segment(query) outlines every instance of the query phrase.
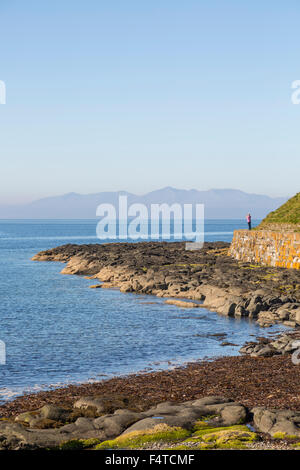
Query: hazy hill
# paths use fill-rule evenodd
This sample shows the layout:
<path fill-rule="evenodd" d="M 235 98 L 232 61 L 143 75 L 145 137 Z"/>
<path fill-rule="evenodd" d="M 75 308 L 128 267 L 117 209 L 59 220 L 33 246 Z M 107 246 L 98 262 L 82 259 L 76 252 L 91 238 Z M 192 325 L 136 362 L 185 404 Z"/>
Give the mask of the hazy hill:
<path fill-rule="evenodd" d="M 119 195 L 128 195 L 128 204 L 137 203 L 144 203 L 149 207 L 151 203 L 164 203 L 171 204 L 175 202 L 182 203 L 205 203 L 205 214 L 206 218 L 243 218 L 249 211 L 253 218 L 263 218 L 271 211 L 273 211 L 287 201 L 287 198 L 273 198 L 264 195 L 252 194 L 246 193 L 242 191 L 231 189 L 212 189 L 207 191 L 189 190 L 183 190 L 170 187 L 166 187 L 140 196 L 123 191 L 113 192 L 101 192 L 94 194 L 89 194 L 85 195 L 76 193 L 70 193 L 59 196 L 44 198 L 25 205 L 4 206 L 0 206 L 0 218 L 4 219 L 9 218 L 67 218 L 71 219 L 94 218 L 97 206 L 101 203 L 110 203 L 117 206 Z"/>

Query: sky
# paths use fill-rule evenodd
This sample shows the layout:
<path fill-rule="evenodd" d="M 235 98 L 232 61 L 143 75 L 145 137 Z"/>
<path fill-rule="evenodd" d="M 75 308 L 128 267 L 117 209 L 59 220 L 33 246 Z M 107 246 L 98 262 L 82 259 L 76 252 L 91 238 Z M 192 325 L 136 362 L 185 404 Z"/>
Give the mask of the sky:
<path fill-rule="evenodd" d="M 140 194 L 166 186 L 187 189 L 233 188 L 273 196 L 290 196 L 299 191 L 300 148 L 299 143 L 300 105 L 291 104 L 292 82 L 300 79 L 299 45 L 300 33 L 299 24 L 300 4 L 298 0 L 184 0 L 152 0 L 148 2 L 137 0 L 53 0 L 46 2 L 35 0 L 0 0 L 0 42 L 1 46 L 0 79 L 6 84 L 6 104 L 0 104 L 0 204 L 13 204 L 70 192 L 87 193 L 122 190 Z"/>

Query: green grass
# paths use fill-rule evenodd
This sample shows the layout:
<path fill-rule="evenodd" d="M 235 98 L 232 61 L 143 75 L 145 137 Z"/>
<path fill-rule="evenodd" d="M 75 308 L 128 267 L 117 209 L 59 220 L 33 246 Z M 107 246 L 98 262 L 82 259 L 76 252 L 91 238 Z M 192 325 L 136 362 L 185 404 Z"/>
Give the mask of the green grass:
<path fill-rule="evenodd" d="M 297 194 L 276 210 L 268 214 L 263 220 L 259 226 L 262 229 L 264 225 L 275 224 L 289 224 L 296 225 L 300 224 L 300 192 Z"/>

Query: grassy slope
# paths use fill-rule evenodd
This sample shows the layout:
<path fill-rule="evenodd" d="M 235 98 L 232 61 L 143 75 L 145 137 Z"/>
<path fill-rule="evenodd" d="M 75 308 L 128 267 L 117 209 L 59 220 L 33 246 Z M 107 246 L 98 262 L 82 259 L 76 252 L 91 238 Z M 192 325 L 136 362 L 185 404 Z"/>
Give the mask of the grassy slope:
<path fill-rule="evenodd" d="M 263 226 L 271 224 L 283 224 L 300 225 L 300 193 L 297 194 L 276 210 L 268 214 L 265 219 L 264 218 L 259 227 L 263 228 Z"/>

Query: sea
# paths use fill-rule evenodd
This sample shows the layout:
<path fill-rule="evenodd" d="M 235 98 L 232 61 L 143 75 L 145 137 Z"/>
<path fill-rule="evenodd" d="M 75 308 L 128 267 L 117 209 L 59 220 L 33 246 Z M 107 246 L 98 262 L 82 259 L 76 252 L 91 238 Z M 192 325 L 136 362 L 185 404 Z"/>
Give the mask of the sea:
<path fill-rule="evenodd" d="M 97 381 L 134 373 L 170 369 L 203 359 L 212 359 L 220 356 L 237 355 L 240 347 L 247 340 L 281 331 L 286 327 L 275 326 L 267 330 L 259 327 L 255 322 L 245 318 L 237 319 L 225 317 L 202 308 L 184 310 L 172 305 L 165 304 L 163 299 L 153 296 L 128 293 L 124 294 L 116 290 L 88 288 L 94 282 L 77 275 L 60 275 L 63 264 L 55 262 L 35 262 L 30 260 L 37 252 L 68 243 L 79 244 L 108 242 L 96 237 L 96 220 L 0 220 L 0 346 L 6 349 L 5 363 L 0 363 L 0 403 L 21 395 L 66 385 Z M 246 228 L 245 220 L 205 220 L 205 241 L 231 241 L 235 229 Z M 223 346 L 224 341 L 234 345 Z M 260 221 L 253 221 L 254 226 Z"/>

